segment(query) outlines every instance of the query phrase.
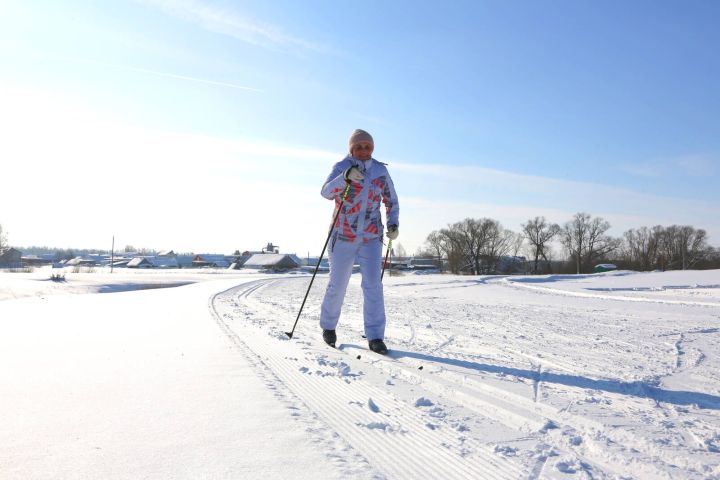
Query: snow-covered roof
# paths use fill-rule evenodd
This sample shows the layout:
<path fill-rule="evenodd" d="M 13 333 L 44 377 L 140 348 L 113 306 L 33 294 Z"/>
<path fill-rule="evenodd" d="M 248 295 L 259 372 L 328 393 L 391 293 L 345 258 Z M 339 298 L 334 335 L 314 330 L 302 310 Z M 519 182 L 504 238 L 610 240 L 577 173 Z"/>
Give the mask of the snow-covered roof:
<path fill-rule="evenodd" d="M 127 267 L 131 267 L 129 268 L 135 267 L 146 266 L 150 267 L 154 266 L 151 260 L 145 257 L 135 257 L 127 263 Z"/>
<path fill-rule="evenodd" d="M 244 267 L 255 268 L 297 268 L 302 264 L 301 260 L 294 254 L 255 254 L 245 262 Z"/>
<path fill-rule="evenodd" d="M 95 265 L 104 263 L 109 261 L 109 257 L 105 255 L 86 255 L 84 256 L 79 256 L 69 260 L 66 264 L 71 266 L 78 265 Z"/>
<path fill-rule="evenodd" d="M 154 266 L 161 268 L 177 268 L 179 265 L 177 259 L 174 255 L 172 256 L 165 256 L 157 255 L 159 256 L 152 257 L 151 261 Z"/>

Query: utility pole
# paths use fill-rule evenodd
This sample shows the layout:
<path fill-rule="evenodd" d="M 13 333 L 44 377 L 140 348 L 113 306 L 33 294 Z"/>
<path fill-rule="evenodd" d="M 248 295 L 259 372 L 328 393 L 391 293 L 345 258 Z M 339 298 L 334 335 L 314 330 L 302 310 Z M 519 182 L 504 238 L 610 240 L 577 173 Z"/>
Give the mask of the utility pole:
<path fill-rule="evenodd" d="M 111 258 L 111 274 L 113 273 L 114 259 L 114 234 L 112 238 Z"/>

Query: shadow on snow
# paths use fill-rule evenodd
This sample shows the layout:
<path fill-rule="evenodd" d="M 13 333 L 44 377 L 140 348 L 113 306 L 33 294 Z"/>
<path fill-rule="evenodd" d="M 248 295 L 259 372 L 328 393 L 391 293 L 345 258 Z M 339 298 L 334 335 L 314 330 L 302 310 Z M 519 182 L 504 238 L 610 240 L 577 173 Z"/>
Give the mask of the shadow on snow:
<path fill-rule="evenodd" d="M 413 358 L 425 362 L 449 365 L 489 373 L 509 375 L 532 380 L 558 384 L 572 387 L 602 391 L 650 399 L 655 401 L 679 405 L 696 405 L 700 408 L 720 409 L 720 396 L 696 392 L 666 390 L 646 382 L 628 382 L 605 379 L 595 379 L 575 375 L 547 372 L 542 372 L 480 363 L 392 349 L 389 354 L 393 358 Z"/>

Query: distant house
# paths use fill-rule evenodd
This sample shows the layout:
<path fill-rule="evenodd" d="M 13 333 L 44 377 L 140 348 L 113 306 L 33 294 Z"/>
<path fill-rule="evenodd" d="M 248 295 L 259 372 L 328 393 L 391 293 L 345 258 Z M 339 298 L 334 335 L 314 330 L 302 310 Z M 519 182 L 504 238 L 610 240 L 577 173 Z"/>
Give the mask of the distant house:
<path fill-rule="evenodd" d="M 135 257 L 127 263 L 127 268 L 154 268 L 155 266 L 150 258 L 146 257 Z"/>
<path fill-rule="evenodd" d="M 176 255 L 175 257 L 178 264 L 178 268 L 182 269 L 183 268 L 192 268 L 193 266 L 193 255 Z"/>
<path fill-rule="evenodd" d="M 21 267 L 21 262 L 22 254 L 19 250 L 12 248 L 8 248 L 0 252 L 0 268 L 17 268 Z"/>
<path fill-rule="evenodd" d="M 192 259 L 192 267 L 205 267 L 224 268 L 228 268 L 230 265 L 230 263 L 224 255 L 212 254 L 201 254 L 195 255 Z"/>
<path fill-rule="evenodd" d="M 239 269 L 241 269 L 252 255 L 235 255 L 229 268 L 234 270 Z"/>
<path fill-rule="evenodd" d="M 179 268 L 179 265 L 176 254 L 171 250 L 161 252 L 157 255 L 151 259 L 153 265 L 158 268 Z"/>
<path fill-rule="evenodd" d="M 21 260 L 23 265 L 28 266 L 32 266 L 51 265 L 54 263 L 56 255 L 53 253 L 48 253 L 50 254 L 32 255 L 22 256 Z"/>
<path fill-rule="evenodd" d="M 294 254 L 269 254 L 254 254 L 245 262 L 244 267 L 247 268 L 272 269 L 277 269 L 275 270 L 297 268 L 302 265 L 302 261 Z"/>
<path fill-rule="evenodd" d="M 110 265 L 114 268 L 127 268 L 129 263 L 133 260 L 132 259 L 126 258 L 117 258 L 119 259 L 115 259 L 115 261 Z"/>
<path fill-rule="evenodd" d="M 300 261 L 304 264 L 302 265 L 315 267 L 318 263 L 318 257 L 306 257 L 308 258 L 304 258 Z M 320 264 L 320 269 L 325 268 L 329 269 L 329 261 L 327 257 L 323 257 L 323 258 Z"/>
<path fill-rule="evenodd" d="M 79 256 L 67 261 L 65 264 L 67 266 L 94 266 L 99 265 L 105 262 L 105 257 L 101 256 L 93 255 L 89 255 L 87 256 Z"/>
<path fill-rule="evenodd" d="M 409 269 L 414 270 L 439 270 L 441 265 L 441 260 L 430 258 L 418 258 L 412 257 L 407 263 Z"/>

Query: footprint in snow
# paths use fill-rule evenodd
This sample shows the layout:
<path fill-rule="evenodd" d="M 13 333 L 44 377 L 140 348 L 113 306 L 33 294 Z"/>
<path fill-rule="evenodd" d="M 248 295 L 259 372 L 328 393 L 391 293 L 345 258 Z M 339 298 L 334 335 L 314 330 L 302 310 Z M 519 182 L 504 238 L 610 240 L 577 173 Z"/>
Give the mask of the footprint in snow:
<path fill-rule="evenodd" d="M 444 418 L 448 415 L 447 414 L 442 408 L 438 407 L 434 407 L 428 411 L 428 413 L 431 417 L 438 418 Z"/>
<path fill-rule="evenodd" d="M 563 473 L 568 474 L 573 474 L 581 472 L 589 472 L 593 469 L 588 465 L 576 458 L 563 458 L 557 462 L 555 466 L 557 470 Z"/>
<path fill-rule="evenodd" d="M 541 433 L 546 433 L 550 430 L 559 428 L 559 426 L 553 421 L 548 419 L 541 429 L 538 431 Z"/>
<path fill-rule="evenodd" d="M 504 445 L 496 445 L 494 449 L 494 452 L 503 456 L 509 457 L 512 456 L 516 456 L 518 451 L 518 449 L 510 446 Z"/>
<path fill-rule="evenodd" d="M 371 411 L 375 413 L 379 413 L 380 412 L 380 408 L 377 405 L 373 400 L 374 399 L 370 398 L 368 400 L 368 407 Z"/>
<path fill-rule="evenodd" d="M 415 402 L 415 406 L 418 407 L 429 407 L 434 405 L 434 403 L 430 400 L 424 397 L 419 397 Z"/>
<path fill-rule="evenodd" d="M 383 422 L 372 422 L 370 423 L 362 425 L 369 429 L 374 430 L 392 431 L 392 430 L 391 426 L 387 423 Z"/>

